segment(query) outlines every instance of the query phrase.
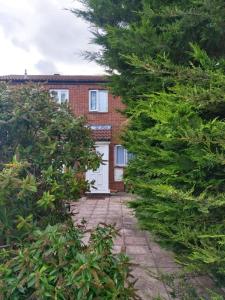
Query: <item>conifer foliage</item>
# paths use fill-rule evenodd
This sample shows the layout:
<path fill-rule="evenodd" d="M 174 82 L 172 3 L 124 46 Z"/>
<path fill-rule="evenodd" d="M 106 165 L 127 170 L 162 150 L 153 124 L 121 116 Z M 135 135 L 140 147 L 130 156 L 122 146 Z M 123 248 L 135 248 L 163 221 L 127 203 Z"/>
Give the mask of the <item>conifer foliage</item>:
<path fill-rule="evenodd" d="M 140 200 L 132 204 L 136 209 L 137 214 L 143 226 L 156 233 L 162 240 L 175 249 L 184 263 L 194 269 L 207 271 L 221 278 L 225 278 L 225 194 L 224 186 L 225 180 L 224 166 L 225 150 L 225 101 L 224 97 L 225 91 L 225 8 L 223 0 L 199 0 L 167 1 L 153 0 L 133 1 L 130 7 L 125 0 L 120 1 L 120 14 L 112 5 L 116 1 L 108 0 L 82 0 L 85 5 L 84 10 L 74 12 L 89 21 L 96 30 L 94 42 L 102 47 L 101 52 L 89 55 L 108 68 L 111 80 L 110 87 L 115 94 L 120 95 L 127 106 L 126 114 L 129 119 L 129 125 L 123 136 L 124 144 L 134 156 L 126 171 L 126 181 L 131 190 L 140 195 Z M 107 13 L 104 17 L 99 13 L 104 6 Z M 111 9 L 111 18 L 107 17 Z"/>
<path fill-rule="evenodd" d="M 197 270 L 211 271 L 224 278 L 225 273 L 225 222 L 225 174 L 224 170 L 225 146 L 225 127 L 223 107 L 224 103 L 224 89 L 225 79 L 223 68 L 217 67 L 209 69 L 205 66 L 178 69 L 182 76 L 181 82 L 176 84 L 170 91 L 149 95 L 132 110 L 132 125 L 124 137 L 125 145 L 134 153 L 136 158 L 128 167 L 126 180 L 135 192 L 141 195 L 144 199 L 133 204 L 144 227 L 156 233 L 166 243 L 173 246 L 181 256 L 184 263 Z M 187 80 L 191 73 L 192 80 Z M 147 69 L 152 70 L 149 65 Z"/>

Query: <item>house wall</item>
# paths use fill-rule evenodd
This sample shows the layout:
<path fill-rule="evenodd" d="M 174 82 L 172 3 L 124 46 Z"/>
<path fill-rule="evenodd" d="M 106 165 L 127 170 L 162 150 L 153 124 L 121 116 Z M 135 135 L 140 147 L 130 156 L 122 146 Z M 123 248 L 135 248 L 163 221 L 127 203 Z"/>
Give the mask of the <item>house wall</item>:
<path fill-rule="evenodd" d="M 73 112 L 77 116 L 86 116 L 88 124 L 93 125 L 112 125 L 112 137 L 109 148 L 109 187 L 112 192 L 120 191 L 124 191 L 124 186 L 123 182 L 118 182 L 114 181 L 114 171 L 115 167 L 114 162 L 114 147 L 116 144 L 120 144 L 120 138 L 119 138 L 122 128 L 126 121 L 126 118 L 120 113 L 116 110 L 123 110 L 125 107 L 121 102 L 119 97 L 115 97 L 109 94 L 108 104 L 108 108 L 109 108 L 107 113 L 93 112 L 89 112 L 89 90 L 101 89 L 105 89 L 105 87 L 95 83 L 93 84 L 78 84 L 68 85 L 58 83 L 54 85 L 48 85 L 49 89 L 69 89 L 69 104 Z"/>

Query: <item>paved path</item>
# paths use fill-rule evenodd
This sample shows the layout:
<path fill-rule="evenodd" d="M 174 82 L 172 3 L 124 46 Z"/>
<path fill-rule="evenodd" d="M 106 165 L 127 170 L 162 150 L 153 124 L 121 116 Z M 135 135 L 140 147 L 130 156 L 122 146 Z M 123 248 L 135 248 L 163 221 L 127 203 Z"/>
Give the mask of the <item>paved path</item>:
<path fill-rule="evenodd" d="M 137 222 L 132 210 L 126 206 L 126 202 L 131 200 L 130 196 L 113 196 L 100 199 L 90 199 L 82 198 L 80 202 L 74 204 L 73 209 L 78 213 L 75 218 L 77 223 L 81 222 L 83 218 L 87 221 L 87 228 L 93 228 L 97 226 L 99 222 L 111 223 L 116 225 L 120 230 L 121 236 L 115 240 L 114 252 L 117 253 L 124 249 L 135 265 L 132 273 L 138 280 L 136 284 L 136 288 L 139 289 L 139 294 L 143 300 L 153 299 L 160 295 L 164 299 L 171 299 L 168 293 L 167 288 L 162 281 L 157 278 L 160 273 L 177 271 L 177 267 L 173 261 L 171 254 L 162 249 L 155 243 L 149 239 L 147 233 L 138 229 Z"/>
<path fill-rule="evenodd" d="M 73 210 L 78 213 L 75 217 L 75 222 L 80 223 L 84 217 L 87 222 L 87 229 L 91 229 L 97 226 L 101 222 L 116 224 L 120 231 L 121 236 L 116 239 L 114 245 L 114 252 L 117 253 L 123 250 L 130 256 L 131 260 L 135 265 L 132 272 L 134 276 L 137 280 L 136 287 L 139 291 L 138 293 L 143 300 L 157 299 L 159 295 L 163 300 L 171 299 L 168 288 L 160 279 L 162 274 L 169 274 L 179 272 L 180 268 L 174 261 L 172 253 L 169 252 L 163 249 L 151 239 L 149 233 L 138 229 L 137 221 L 132 210 L 125 204 L 133 198 L 126 195 L 124 196 L 113 196 L 100 199 L 95 198 L 91 199 L 82 198 L 79 202 L 73 204 L 72 209 Z"/>

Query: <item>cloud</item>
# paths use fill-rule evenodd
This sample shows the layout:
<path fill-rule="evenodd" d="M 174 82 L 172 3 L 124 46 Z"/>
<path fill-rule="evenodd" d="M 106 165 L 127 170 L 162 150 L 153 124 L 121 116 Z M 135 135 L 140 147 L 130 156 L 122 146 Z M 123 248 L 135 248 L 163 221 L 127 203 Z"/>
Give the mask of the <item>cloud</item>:
<path fill-rule="evenodd" d="M 50 62 L 51 61 L 39 60 L 37 64 L 35 64 L 35 68 L 36 67 L 38 71 L 40 71 L 41 74 L 53 74 L 58 73 L 57 68 L 54 63 Z"/>
<path fill-rule="evenodd" d="M 12 44 L 16 47 L 21 48 L 21 49 L 26 51 L 28 52 L 30 51 L 29 46 L 26 42 L 26 41 L 21 40 L 15 37 L 14 36 L 11 40 Z"/>
<path fill-rule="evenodd" d="M 46 72 L 55 72 L 58 68 L 63 66 L 63 71 L 59 70 L 60 73 L 66 73 L 67 69 L 71 71 L 71 65 L 74 65 L 74 69 L 82 71 L 82 66 L 87 70 L 87 63 L 80 53 L 89 50 L 95 51 L 96 47 L 90 44 L 91 35 L 88 29 L 88 24 L 82 20 L 75 17 L 70 11 L 65 9 L 80 6 L 79 1 L 63 0 L 65 1 L 57 0 L 9 0 L 11 1 L 0 0 L 1 9 L 0 16 L 0 30 L 2 29 L 4 33 L 4 39 L 11 43 L 15 49 L 20 49 L 27 53 L 28 57 L 33 57 L 33 66 L 39 73 Z M 99 73 L 102 69 L 92 62 L 90 69 L 90 74 Z M 0 40 L 1 45 L 5 42 Z M 34 56 L 34 51 L 38 55 Z"/>
<path fill-rule="evenodd" d="M 8 14 L 8 13 L 6 9 L 0 12 L 0 24 L 3 28 L 5 32 L 6 35 L 12 35 L 13 32 L 15 32 L 16 28 L 21 27 L 23 24 L 21 20 L 12 15 L 11 16 L 9 19 Z"/>
<path fill-rule="evenodd" d="M 33 42 L 44 56 L 58 60 L 62 62 L 67 62 L 71 63 L 81 59 L 80 55 L 79 55 L 82 50 L 90 47 L 88 44 L 90 37 L 86 24 L 82 20 L 75 18 L 73 14 L 69 10 L 65 10 L 66 3 L 63 7 L 63 5 L 59 4 L 61 0 L 49 0 L 45 1 L 45 5 L 41 4 L 41 1 L 35 1 L 35 10 L 39 16 L 37 24 L 38 24 L 35 29 L 35 33 L 32 38 L 32 44 Z"/>

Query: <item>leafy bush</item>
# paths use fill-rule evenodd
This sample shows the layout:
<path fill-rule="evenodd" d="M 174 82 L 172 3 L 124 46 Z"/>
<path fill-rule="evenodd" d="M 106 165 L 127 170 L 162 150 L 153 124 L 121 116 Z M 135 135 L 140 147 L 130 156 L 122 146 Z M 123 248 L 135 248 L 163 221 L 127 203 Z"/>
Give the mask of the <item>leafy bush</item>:
<path fill-rule="evenodd" d="M 48 92 L 37 86 L 29 86 L 11 87 L 1 84 L 0 89 L 0 247 L 0 268 L 0 300 L 33 299 L 138 299 L 135 295 L 132 283 L 128 282 L 129 272 L 129 264 L 127 256 L 112 254 L 113 239 L 117 233 L 112 226 L 100 226 L 91 233 L 91 240 L 87 247 L 81 242 L 85 232 L 80 228 L 74 228 L 67 210 L 68 201 L 77 199 L 89 186 L 81 174 L 90 168 L 96 169 L 101 159 L 94 151 L 94 143 L 90 136 L 90 131 L 85 125 L 85 120 L 73 116 L 66 105 L 59 105 L 50 97 Z"/>
<path fill-rule="evenodd" d="M 69 169 L 62 174 L 58 181 L 52 178 L 51 167 L 44 173 L 42 178 L 37 179 L 29 171 L 29 164 L 25 162 L 22 163 L 15 160 L 12 163 L 6 164 L 4 169 L 0 173 L 0 238 L 1 244 L 7 244 L 11 241 L 18 242 L 26 236 L 32 230 L 36 227 L 44 228 L 47 224 L 53 224 L 68 219 L 66 204 L 62 199 L 73 200 L 79 194 L 82 187 L 82 182 L 76 178 L 74 172 Z"/>
<path fill-rule="evenodd" d="M 112 252 L 113 239 L 117 233 L 112 226 L 99 225 L 91 234 L 90 242 L 88 246 L 82 244 L 82 238 L 85 232 L 81 229 L 76 228 L 71 224 L 65 224 L 63 225 L 47 226 L 44 231 L 35 231 L 32 237 L 20 249 L 13 251 L 1 251 L 1 257 L 7 257 L 8 261 L 0 266 L 0 298 L 5 300 L 22 299 L 98 299 L 137 299 L 133 289 L 128 281 L 129 275 L 129 264 L 128 259 L 124 254 L 113 255 Z"/>
<path fill-rule="evenodd" d="M 88 188 L 88 184 L 80 174 L 90 168 L 96 168 L 100 160 L 94 150 L 94 143 L 90 136 L 90 131 L 85 125 L 85 120 L 74 116 L 67 105 L 61 105 L 51 98 L 48 91 L 41 87 L 26 85 L 13 87 L 2 84 L 0 88 L 0 244 L 2 244 L 21 239 L 35 227 L 43 228 L 48 224 L 55 224 L 68 218 L 65 208 L 65 201 L 76 200 Z"/>
<path fill-rule="evenodd" d="M 8 243 L 12 240 L 16 240 L 19 235 L 22 239 L 28 230 L 28 233 L 33 227 L 33 216 L 38 214 L 38 208 L 35 202 L 37 193 L 37 183 L 35 177 L 26 171 L 27 164 L 23 164 L 19 163 L 14 160 L 14 162 L 7 165 L 5 169 L 0 172 L 0 244 Z"/>
<path fill-rule="evenodd" d="M 42 86 L 23 85 L 14 87 L 2 84 L 0 88 L 0 165 L 10 162 L 15 154 L 19 160 L 27 160 L 31 165 L 31 171 L 37 177 L 41 176 L 41 171 L 46 170 L 51 166 L 54 172 L 62 170 L 62 167 L 75 167 L 81 171 L 87 168 L 96 166 L 96 156 L 93 150 L 93 141 L 90 137 L 90 130 L 85 126 L 85 120 L 81 117 L 75 117 L 66 104 L 62 105 L 57 103 Z"/>

